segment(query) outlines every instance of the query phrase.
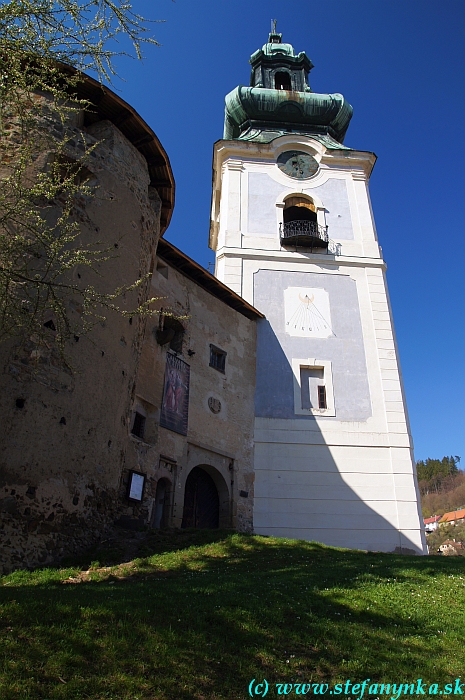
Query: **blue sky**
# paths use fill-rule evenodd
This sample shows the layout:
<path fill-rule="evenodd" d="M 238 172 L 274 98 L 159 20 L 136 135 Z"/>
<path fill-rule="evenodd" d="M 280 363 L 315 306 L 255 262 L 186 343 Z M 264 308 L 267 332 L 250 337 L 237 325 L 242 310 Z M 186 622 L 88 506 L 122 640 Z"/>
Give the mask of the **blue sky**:
<path fill-rule="evenodd" d="M 378 160 L 371 179 L 370 190 L 379 238 L 388 266 L 388 282 L 417 459 L 460 454 L 465 468 L 464 273 L 460 260 L 464 243 L 465 200 L 464 196 L 465 32 L 465 2 L 459 0 L 288 0 L 284 3 L 273 0 L 175 0 L 136 0 L 133 5 L 143 16 L 167 21 L 153 25 L 153 34 L 162 46 L 147 49 L 143 64 L 120 60 L 120 73 L 126 82 L 115 85 L 122 97 L 132 105 L 157 133 L 170 158 L 177 186 L 175 212 L 165 237 L 205 267 L 215 257 L 207 246 L 210 208 L 212 145 L 222 137 L 224 96 L 238 84 L 249 85 L 249 56 L 267 40 L 271 17 L 278 20 L 277 29 L 297 51 L 305 50 L 315 65 L 309 80 L 314 92 L 341 92 L 354 108 L 354 115 L 344 143 L 352 148 L 376 152 Z"/>

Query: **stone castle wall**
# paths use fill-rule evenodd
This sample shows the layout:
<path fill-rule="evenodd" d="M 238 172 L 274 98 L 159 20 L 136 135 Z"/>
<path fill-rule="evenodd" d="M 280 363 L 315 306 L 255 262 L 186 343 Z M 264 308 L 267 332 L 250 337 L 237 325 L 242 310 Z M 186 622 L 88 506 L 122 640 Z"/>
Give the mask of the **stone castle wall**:
<path fill-rule="evenodd" d="M 55 348 L 53 330 L 46 348 L 38 347 L 32 338 L 0 345 L 0 418 L 2 425 L 2 455 L 0 463 L 0 527 L 2 534 L 2 553 L 0 569 L 6 572 L 17 567 L 45 565 L 62 556 L 82 549 L 100 538 L 121 513 L 121 478 L 127 450 L 129 425 L 145 322 L 139 317 L 129 318 L 109 312 L 105 321 L 99 322 L 87 336 L 75 337 L 66 349 L 73 370 L 68 369 Z M 159 235 L 160 200 L 154 188 L 150 187 L 146 161 L 140 153 L 110 121 L 99 121 L 84 129 L 68 125 L 70 140 L 68 155 L 80 158 L 83 152 L 81 131 L 86 132 L 86 144 L 96 144 L 87 164 L 97 195 L 76 201 L 76 216 L 81 224 L 82 244 L 102 243 L 109 251 L 110 259 L 99 266 L 97 275 L 85 267 L 74 271 L 81 284 L 93 284 L 101 291 L 110 292 L 120 285 L 129 284 L 149 272 Z M 122 309 L 130 310 L 146 299 L 148 283 L 121 300 Z M 82 313 L 79 299 L 70 298 L 69 306 L 70 319 Z"/>
<path fill-rule="evenodd" d="M 158 259 L 152 282 L 152 295 L 160 297 L 159 306 L 169 308 L 183 319 L 184 333 L 181 352 L 176 355 L 190 366 L 189 418 L 187 436 L 160 426 L 160 410 L 162 401 L 167 353 L 171 352 L 169 344 L 161 345 L 157 342 L 158 322 L 148 321 L 137 381 L 134 408 L 144 412 L 147 416 L 144 440 L 130 435 L 131 445 L 127 453 L 126 467 L 147 474 L 144 503 L 138 509 L 128 505 L 127 517 L 141 517 L 152 523 L 159 480 L 164 479 L 169 490 L 165 504 L 165 523 L 174 527 L 182 527 L 186 479 L 193 468 L 200 466 L 212 476 L 220 496 L 220 527 L 233 527 L 241 531 L 253 531 L 253 435 L 256 345 L 256 322 L 247 318 L 201 287 L 162 259 Z M 210 343 L 227 353 L 224 374 L 210 366 Z M 215 413 L 210 408 L 213 399 Z"/>

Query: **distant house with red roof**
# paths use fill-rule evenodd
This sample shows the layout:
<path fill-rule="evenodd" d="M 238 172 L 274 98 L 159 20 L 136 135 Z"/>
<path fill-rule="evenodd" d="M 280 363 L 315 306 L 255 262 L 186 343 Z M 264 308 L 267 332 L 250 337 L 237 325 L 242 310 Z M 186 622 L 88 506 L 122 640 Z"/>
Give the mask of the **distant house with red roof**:
<path fill-rule="evenodd" d="M 428 533 L 435 531 L 438 527 L 440 519 L 441 521 L 441 516 L 436 515 L 428 518 L 425 518 L 424 521 L 425 531 Z"/>
<path fill-rule="evenodd" d="M 445 513 L 439 521 L 439 525 L 454 525 L 458 524 L 465 523 L 465 508 L 462 509 Z"/>
<path fill-rule="evenodd" d="M 464 551 L 464 547 L 462 542 L 448 539 L 443 543 L 439 546 L 438 552 L 440 552 L 444 555 L 453 555 L 451 556 L 458 555 L 463 555 Z"/>

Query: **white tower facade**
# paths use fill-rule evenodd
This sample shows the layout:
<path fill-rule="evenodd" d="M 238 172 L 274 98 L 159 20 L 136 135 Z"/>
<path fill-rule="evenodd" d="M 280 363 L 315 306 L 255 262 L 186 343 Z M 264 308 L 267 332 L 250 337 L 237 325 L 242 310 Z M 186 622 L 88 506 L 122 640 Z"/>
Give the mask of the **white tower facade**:
<path fill-rule="evenodd" d="M 281 35 L 272 33 L 263 49 L 253 54 L 251 88 L 239 87 L 226 97 L 225 138 L 215 144 L 210 246 L 216 251 L 216 276 L 266 316 L 258 322 L 255 427 L 254 532 L 260 534 L 319 541 L 334 546 L 409 553 L 426 553 L 409 426 L 385 277 L 386 266 L 378 243 L 367 186 L 376 158 L 372 153 L 352 150 L 341 144 L 353 111 L 341 95 L 316 95 L 308 87 L 309 58 L 281 41 Z"/>

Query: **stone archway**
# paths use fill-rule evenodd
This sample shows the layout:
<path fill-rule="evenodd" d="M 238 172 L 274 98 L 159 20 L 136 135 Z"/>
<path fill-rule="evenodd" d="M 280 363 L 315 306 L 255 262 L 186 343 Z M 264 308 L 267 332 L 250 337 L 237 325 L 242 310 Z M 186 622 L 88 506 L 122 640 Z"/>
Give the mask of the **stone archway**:
<path fill-rule="evenodd" d="M 183 516 L 181 528 L 186 528 L 190 527 L 214 529 L 219 527 L 220 515 L 220 499 L 219 492 L 214 480 L 213 476 L 200 466 L 197 466 L 192 469 L 187 478 L 185 486 Z"/>

